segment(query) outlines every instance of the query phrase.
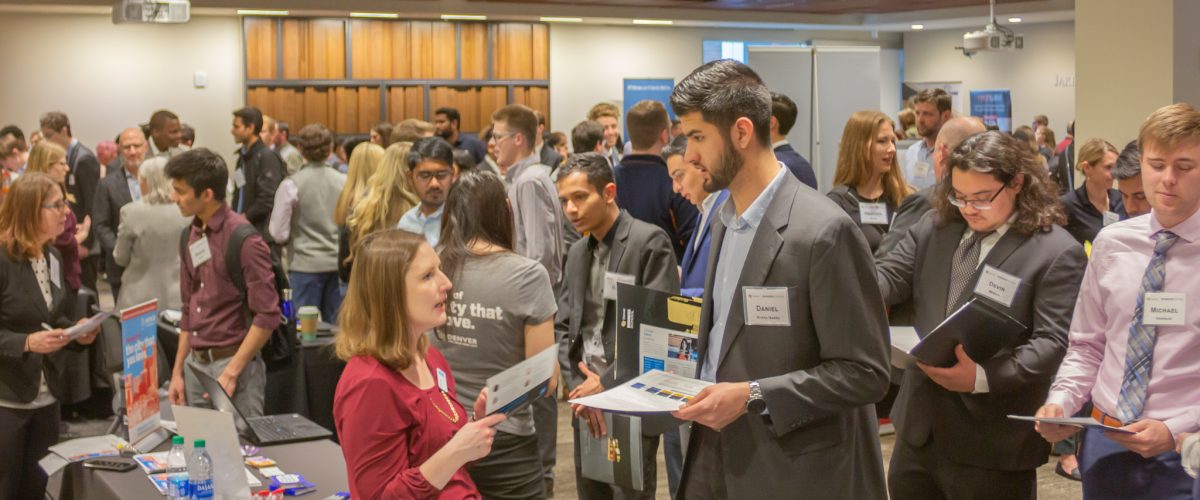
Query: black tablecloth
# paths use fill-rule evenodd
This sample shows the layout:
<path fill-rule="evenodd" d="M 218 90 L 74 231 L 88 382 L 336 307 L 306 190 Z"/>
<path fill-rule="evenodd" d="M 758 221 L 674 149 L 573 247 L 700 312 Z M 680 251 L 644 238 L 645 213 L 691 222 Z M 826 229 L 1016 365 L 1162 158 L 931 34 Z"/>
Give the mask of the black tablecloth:
<path fill-rule="evenodd" d="M 304 495 L 305 498 L 322 499 L 339 492 L 349 491 L 345 463 L 340 447 L 329 439 L 263 447 L 260 454 L 276 461 L 279 468 L 288 473 L 302 475 L 318 488 L 315 492 Z M 163 499 L 141 468 L 125 472 L 114 472 L 83 468 L 81 462 L 71 464 L 52 477 L 48 489 L 53 494 L 56 490 L 61 493 L 55 497 L 62 499 L 112 500 Z M 270 484 L 270 480 L 254 472 L 264 485 L 251 491 L 259 491 Z M 158 452 L 169 448 L 169 441 L 160 446 Z"/>
<path fill-rule="evenodd" d="M 302 342 L 290 365 L 281 369 L 268 371 L 264 407 L 265 414 L 298 413 L 331 431 L 336 432 L 332 416 L 334 392 L 346 363 L 335 357 L 333 350 L 333 337 L 323 336 L 311 342 Z"/>

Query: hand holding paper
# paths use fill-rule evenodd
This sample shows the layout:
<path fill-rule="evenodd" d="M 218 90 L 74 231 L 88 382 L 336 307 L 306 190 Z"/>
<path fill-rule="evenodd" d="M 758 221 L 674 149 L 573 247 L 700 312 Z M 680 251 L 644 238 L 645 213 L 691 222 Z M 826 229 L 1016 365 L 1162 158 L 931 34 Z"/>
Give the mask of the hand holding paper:
<path fill-rule="evenodd" d="M 691 420 L 711 429 L 719 431 L 746 412 L 746 406 L 750 393 L 750 385 L 746 382 L 738 383 L 720 383 L 706 387 L 682 408 L 672 413 L 673 416 L 682 420 Z"/>

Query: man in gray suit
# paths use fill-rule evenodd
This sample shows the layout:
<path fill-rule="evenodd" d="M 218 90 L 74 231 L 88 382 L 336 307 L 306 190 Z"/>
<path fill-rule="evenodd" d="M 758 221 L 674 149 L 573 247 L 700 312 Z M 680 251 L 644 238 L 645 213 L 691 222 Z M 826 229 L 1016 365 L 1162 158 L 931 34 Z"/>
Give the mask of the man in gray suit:
<path fill-rule="evenodd" d="M 882 301 L 871 271 L 873 264 L 867 243 L 853 221 L 824 195 L 803 185 L 778 162 L 769 143 L 771 96 L 760 78 L 747 65 L 722 59 L 700 67 L 676 86 L 670 100 L 689 142 L 683 160 L 710 176 L 703 188 L 710 193 L 728 188 L 730 196 L 713 221 L 711 251 L 707 269 L 699 341 L 699 378 L 713 383 L 673 415 L 693 422 L 678 498 L 776 498 L 881 499 L 886 498 L 876 416 L 872 406 L 888 389 L 888 334 Z"/>
<path fill-rule="evenodd" d="M 1048 461 L 1049 447 L 1029 423 L 1006 419 L 1008 414 L 1031 415 L 1040 407 L 1066 350 L 1068 329 L 1086 264 L 1083 248 L 1059 225 L 1065 219 L 1049 177 L 1025 144 L 1002 132 L 988 132 L 970 137 L 948 156 L 946 179 L 939 183 L 934 200 L 935 209 L 914 226 L 896 248 L 878 262 L 877 280 L 888 305 L 911 301 L 915 312 L 913 326 L 925 335 L 971 298 L 989 302 L 1026 326 L 1026 330 L 989 359 L 972 359 L 957 345 L 953 367 L 935 367 L 919 363 L 916 369 L 907 369 L 892 413 L 898 435 L 889 470 L 888 485 L 892 499 L 968 498 L 1036 498 L 1036 468 Z"/>
<path fill-rule="evenodd" d="M 555 333 L 559 343 L 560 363 L 573 399 L 601 392 L 625 381 L 616 379 L 615 331 L 616 327 L 615 287 L 605 283 L 622 282 L 675 294 L 679 293 L 680 281 L 670 237 L 660 228 L 636 219 L 616 205 L 617 189 L 612 170 L 604 157 L 595 152 L 574 156 L 558 177 L 557 188 L 564 214 L 581 234 L 589 234 L 571 245 L 566 263 L 565 286 L 555 323 Z M 575 405 L 575 415 L 586 419 L 589 429 L 580 429 L 576 419 L 575 459 L 577 492 L 581 499 L 636 498 L 654 498 L 658 436 L 645 429 L 642 443 L 644 491 L 620 488 L 582 477 L 579 432 L 590 432 L 597 437 L 606 433 L 602 412 Z"/>
<path fill-rule="evenodd" d="M 121 168 L 112 170 L 105 178 L 101 180 L 94 197 L 94 230 L 99 242 L 105 266 L 107 280 L 111 285 L 114 301 L 118 299 L 123 269 L 113 260 L 113 251 L 116 245 L 121 210 L 124 205 L 141 199 L 142 195 L 138 178 L 138 171 L 148 150 L 148 141 L 139 127 L 132 127 L 125 130 L 120 134 Z"/>

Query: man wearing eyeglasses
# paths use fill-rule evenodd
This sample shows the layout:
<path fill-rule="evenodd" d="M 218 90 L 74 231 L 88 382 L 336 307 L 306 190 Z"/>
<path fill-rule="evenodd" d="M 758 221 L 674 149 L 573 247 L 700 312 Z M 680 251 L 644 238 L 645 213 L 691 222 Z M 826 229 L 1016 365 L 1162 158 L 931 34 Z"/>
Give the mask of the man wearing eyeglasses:
<path fill-rule="evenodd" d="M 397 228 L 423 235 L 431 246 L 437 247 L 440 237 L 441 223 L 444 205 L 449 191 L 457 178 L 453 160 L 453 148 L 449 143 L 440 137 L 423 138 L 414 144 L 408 156 L 409 179 L 421 203 L 402 215 Z"/>
<path fill-rule="evenodd" d="M 1007 419 L 1008 414 L 1032 415 L 1041 405 L 1066 350 L 1068 329 L 1086 264 L 1083 248 L 1059 225 L 1065 218 L 1046 172 L 1025 145 L 1001 132 L 987 132 L 969 137 L 947 157 L 947 177 L 937 185 L 934 206 L 877 265 L 877 280 L 887 305 L 912 301 L 914 328 L 923 336 L 970 300 L 987 301 L 1026 326 L 1026 330 L 989 359 L 972 359 L 957 345 L 954 365 L 938 367 L 921 363 L 905 372 L 892 414 L 898 437 L 888 473 L 889 496 L 895 500 L 937 498 L 1036 498 L 1036 468 L 1048 461 L 1049 446 L 1028 423 Z M 985 328 L 972 334 L 989 335 Z"/>

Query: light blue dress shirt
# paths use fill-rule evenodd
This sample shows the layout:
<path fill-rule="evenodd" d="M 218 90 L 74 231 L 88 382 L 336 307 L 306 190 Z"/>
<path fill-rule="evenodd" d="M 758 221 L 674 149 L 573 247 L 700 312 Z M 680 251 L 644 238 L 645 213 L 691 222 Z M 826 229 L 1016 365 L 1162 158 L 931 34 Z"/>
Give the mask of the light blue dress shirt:
<path fill-rule="evenodd" d="M 713 325 L 708 338 L 704 363 L 701 369 L 700 379 L 710 382 L 716 382 L 716 372 L 720 362 L 719 358 L 727 323 L 730 308 L 744 264 L 747 258 L 756 232 L 776 192 L 788 170 L 780 163 L 780 170 L 763 192 L 755 199 L 739 218 L 736 214 L 735 209 L 731 200 L 720 207 L 718 215 L 726 228 L 723 238 L 713 282 L 713 308 L 715 316 Z"/>
<path fill-rule="evenodd" d="M 433 213 L 426 217 L 420 210 L 420 205 L 415 206 L 404 214 L 400 220 L 397 227 L 400 229 L 423 235 L 431 246 L 436 247 L 440 239 L 441 220 L 444 208 L 444 204 Z"/>

